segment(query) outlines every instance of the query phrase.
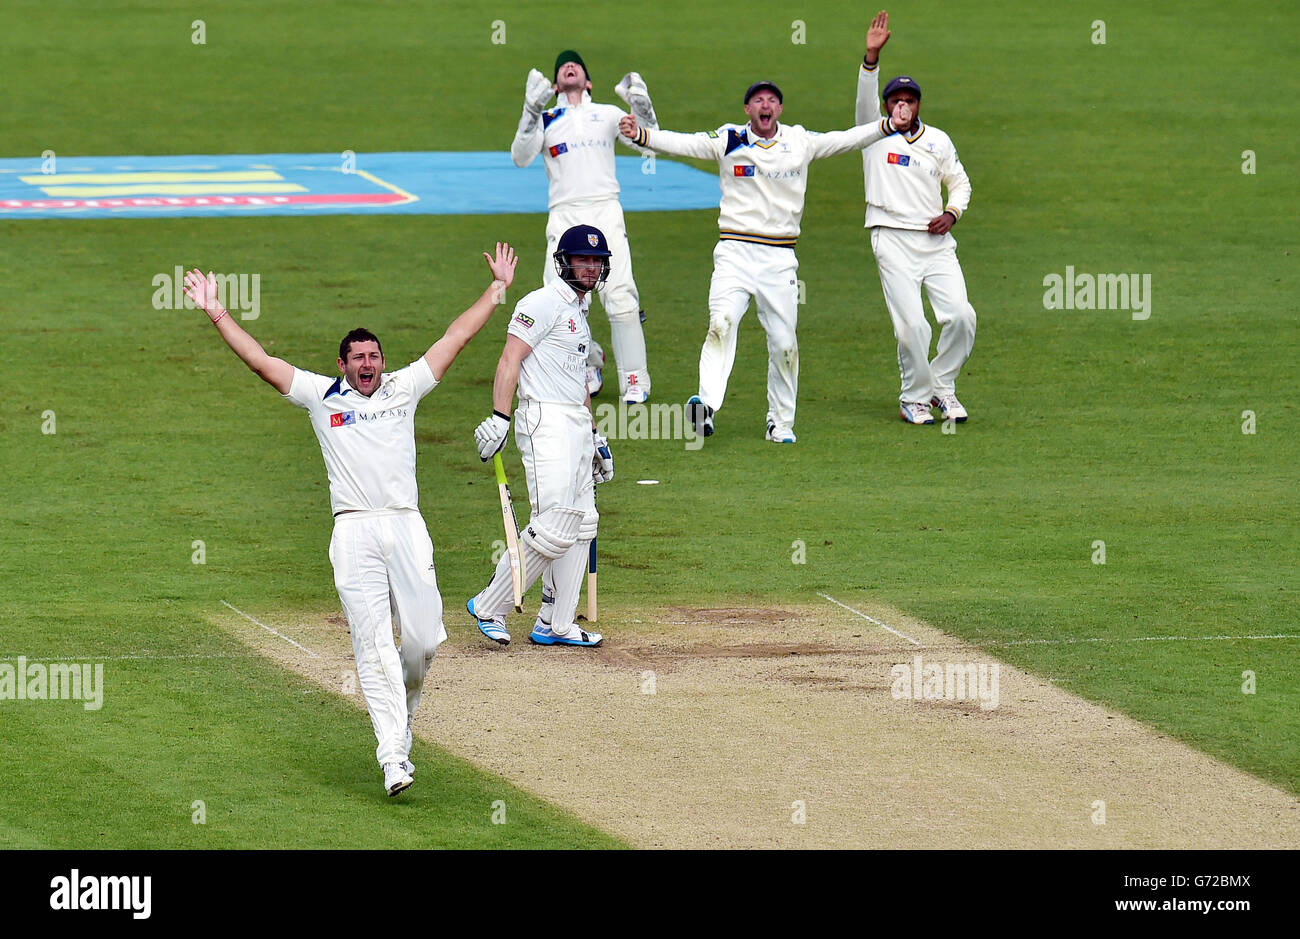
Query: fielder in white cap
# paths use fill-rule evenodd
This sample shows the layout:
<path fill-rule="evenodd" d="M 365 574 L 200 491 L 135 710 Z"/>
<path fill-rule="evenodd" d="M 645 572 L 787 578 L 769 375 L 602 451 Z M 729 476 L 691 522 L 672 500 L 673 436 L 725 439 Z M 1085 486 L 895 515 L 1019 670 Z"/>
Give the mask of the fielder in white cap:
<path fill-rule="evenodd" d="M 329 552 L 336 587 L 351 630 L 358 677 L 378 743 L 376 756 L 384 774 L 385 791 L 392 797 L 412 785 L 411 721 L 421 699 L 423 682 L 439 644 L 446 639 L 431 540 L 419 510 L 415 466 L 414 414 L 419 401 L 436 387 L 459 353 L 487 322 L 515 277 L 516 257 L 508 244 L 497 243 L 495 255 L 484 254 L 494 280 L 475 303 L 451 323 L 442 337 L 409 366 L 388 373 L 379 339 L 364 328 L 351 330 L 340 343 L 336 376 L 314 374 L 272 356 L 221 307 L 214 277 L 193 269 L 185 275 L 185 292 L 211 319 L 224 341 L 255 374 L 308 414 L 326 465 L 335 522 Z M 394 625 L 401 629 L 400 651 L 394 641 Z"/>
<path fill-rule="evenodd" d="M 613 479 L 613 460 L 606 440 L 595 429 L 585 382 L 585 362 L 590 336 L 587 320 L 591 292 L 598 289 L 611 268 L 611 252 L 601 231 L 582 224 L 562 233 L 554 258 L 558 278 L 524 297 L 515 307 L 493 383 L 493 414 L 477 427 L 475 437 L 480 459 L 488 461 L 503 448 L 511 423 L 524 467 L 532 514 L 518 540 L 525 570 L 524 592 L 545 572 L 554 592 L 550 619 L 540 615 L 529 637 L 537 645 L 600 646 L 602 635 L 583 631 L 575 622 L 578 594 L 599 519 L 594 500 L 594 485 Z M 503 645 L 510 643 L 505 617 L 513 602 L 511 558 L 503 554 L 488 585 L 465 604 L 483 635 Z M 517 388 L 519 408 L 510 413 Z"/>
<path fill-rule="evenodd" d="M 631 256 L 615 171 L 615 140 L 621 140 L 617 125 L 624 112 L 615 106 L 593 102 L 590 93 L 592 86 L 585 63 L 577 52 L 568 49 L 557 56 L 552 81 L 535 68 L 529 72 L 523 113 L 511 149 L 512 160 L 522 168 L 542 153 L 549 182 L 549 215 L 546 232 L 548 246 L 542 281 L 549 286 L 558 276 L 551 261 L 562 233 L 582 223 L 599 228 L 613 251 L 609 276 L 597 292 L 610 322 L 611 342 L 619 379 L 619 392 L 627 403 L 646 402 L 651 387 L 639 294 L 633 277 Z M 646 126 L 658 126 L 645 82 L 637 72 L 631 72 L 624 76 L 614 90 Z M 597 372 L 604 358 L 593 345 L 588 364 Z M 595 374 L 591 393 L 600 391 L 600 376 Z"/>
<path fill-rule="evenodd" d="M 863 153 L 866 218 L 884 295 L 897 341 L 901 380 L 900 417 L 910 424 L 934 424 L 931 407 L 938 407 L 945 421 L 966 422 L 968 413 L 955 395 L 955 381 L 973 349 L 976 321 L 950 231 L 968 208 L 972 186 L 949 135 L 920 121 L 921 89 L 911 76 L 897 76 L 884 89 L 885 106 L 900 132 L 868 147 Z M 879 120 L 878 56 L 889 35 L 888 14 L 881 10 L 870 25 L 858 81 L 856 120 Z M 921 293 L 923 285 L 941 329 L 934 358 L 928 357 L 932 333 L 924 312 Z M 948 190 L 945 201 L 940 185 Z"/>
<path fill-rule="evenodd" d="M 667 153 L 718 161 L 721 187 L 718 243 L 713 254 L 714 266 L 709 295 L 709 326 L 699 362 L 699 391 L 686 404 L 697 434 L 708 437 L 714 432 L 714 414 L 722 405 L 734 362 L 739 324 L 754 297 L 759 319 L 766 332 L 769 356 L 766 440 L 793 444 L 798 379 L 796 246 L 805 199 L 809 167 L 813 160 L 866 147 L 894 131 L 887 121 L 878 120 L 844 131 L 813 133 L 798 125 L 780 124 L 784 96 L 774 83 L 762 80 L 750 86 L 743 97 L 747 124 L 725 124 L 713 131 L 685 134 L 644 127 L 634 115 L 622 118 L 619 129 L 637 144 Z"/>

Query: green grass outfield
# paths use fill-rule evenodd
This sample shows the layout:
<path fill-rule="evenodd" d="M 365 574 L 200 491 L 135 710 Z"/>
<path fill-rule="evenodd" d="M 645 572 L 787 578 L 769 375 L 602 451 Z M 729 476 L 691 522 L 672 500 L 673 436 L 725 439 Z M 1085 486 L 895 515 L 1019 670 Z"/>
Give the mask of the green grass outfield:
<path fill-rule="evenodd" d="M 952 134 L 975 186 L 971 209 L 954 232 L 980 325 L 974 355 L 959 385 L 973 418 L 951 435 L 898 422 L 896 352 L 862 221 L 861 161 L 849 154 L 814 166 L 799 254 L 808 303 L 801 311 L 799 444 L 785 449 L 763 442 L 765 345 L 751 315 L 717 433 L 699 453 L 667 441 L 614 441 L 619 478 L 601 489 L 602 599 L 621 615 L 663 605 L 726 606 L 869 598 L 893 605 L 1300 794 L 1300 661 L 1296 639 L 1127 642 L 1144 637 L 1295 635 L 1297 578 L 1296 225 L 1297 14 L 1290 3 L 1253 3 L 1225 22 L 1217 3 L 990 5 L 948 1 L 895 7 L 883 73 L 912 73 L 925 89 L 923 117 Z M 416 747 L 422 782 L 397 806 L 382 798 L 365 714 L 262 661 L 207 624 L 223 600 L 269 618 L 337 607 L 326 551 L 331 523 L 324 467 L 306 419 L 245 370 L 196 312 L 152 310 L 151 277 L 181 264 L 262 274 L 261 316 L 250 329 L 271 351 L 303 367 L 329 372 L 339 336 L 360 322 L 381 334 L 391 366 L 415 359 L 487 282 L 479 251 L 504 238 L 523 251 L 517 299 L 540 273 L 543 216 L 4 221 L 0 227 L 6 407 L 0 414 L 0 657 L 105 661 L 105 707 L 0 700 L 0 846 L 101 847 L 610 845 L 612 840 L 432 747 Z M 515 128 L 526 71 L 574 45 L 595 73 L 599 101 L 631 67 L 647 77 L 663 127 L 694 131 L 739 118 L 742 88 L 761 75 L 782 83 L 788 121 L 823 130 L 848 126 L 868 9 L 811 0 L 798 6 L 808 42 L 792 44 L 788 5 L 601 4 L 574 18 L 562 3 L 503 4 L 492 15 L 447 4 L 218 4 L 207 16 L 207 46 L 189 43 L 193 7 L 179 4 L 17 4 L 5 21 L 2 156 L 506 149 Z M 422 507 L 434 539 L 450 629 L 467 628 L 454 610 L 483 581 L 498 520 L 490 478 L 473 453 L 505 314 L 460 359 L 417 416 Z M 683 401 L 695 388 L 716 212 L 629 215 L 657 401 Z M 1070 266 L 1081 272 L 1151 274 L 1153 312 L 1044 310 L 1042 278 Z M 493 800 L 508 802 L 511 824 L 489 824 Z M 491 44 L 492 19 L 507 21 L 507 44 Z M 207 825 L 191 824 L 192 800 L 205 800 Z M 1107 44 L 1092 44 L 1092 20 L 1106 20 Z M 1256 151 L 1257 174 L 1242 174 L 1242 151 Z M 206 565 L 191 564 L 193 540 L 206 542 Z M 56 412 L 57 434 L 40 433 L 45 410 Z M 1094 540 L 1106 542 L 1106 565 L 1092 564 Z M 1256 673 L 1256 694 L 1241 693 L 1244 670 Z M 1242 434 L 1244 410 L 1256 412 L 1256 433 Z"/>

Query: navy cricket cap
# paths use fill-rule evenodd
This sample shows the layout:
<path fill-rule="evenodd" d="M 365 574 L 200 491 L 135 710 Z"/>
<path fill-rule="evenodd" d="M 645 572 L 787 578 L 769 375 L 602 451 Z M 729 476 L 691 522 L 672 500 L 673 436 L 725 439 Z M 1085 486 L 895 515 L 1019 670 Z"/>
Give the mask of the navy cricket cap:
<path fill-rule="evenodd" d="M 892 94 L 907 91 L 914 93 L 919 103 L 921 99 L 921 88 L 910 76 L 900 75 L 890 80 L 885 87 L 881 98 L 887 102 Z"/>
<path fill-rule="evenodd" d="M 770 81 L 760 81 L 751 85 L 747 90 L 744 97 L 744 104 L 747 105 L 752 97 L 760 91 L 765 90 L 771 91 L 778 98 L 778 102 L 783 104 L 783 96 L 781 91 L 777 85 Z"/>
<path fill-rule="evenodd" d="M 610 257 L 611 253 L 604 235 L 598 228 L 588 225 L 577 225 L 565 231 L 559 240 L 556 255 Z"/>

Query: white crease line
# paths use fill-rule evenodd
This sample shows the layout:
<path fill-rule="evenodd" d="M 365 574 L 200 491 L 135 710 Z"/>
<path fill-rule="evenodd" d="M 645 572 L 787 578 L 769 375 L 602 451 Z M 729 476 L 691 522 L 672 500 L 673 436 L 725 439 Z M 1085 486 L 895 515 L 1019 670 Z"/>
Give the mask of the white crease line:
<path fill-rule="evenodd" d="M 206 659 L 257 657 L 257 653 L 196 653 L 174 654 L 139 653 L 98 656 L 34 656 L 24 653 L 23 657 L 32 662 L 96 662 L 130 660 L 161 660 Z M 0 661 L 15 661 L 18 656 L 0 656 Z"/>
<path fill-rule="evenodd" d="M 1010 646 L 1036 644 L 1058 644 L 1136 642 L 1185 641 L 1246 640 L 1291 639 L 1300 639 L 1300 634 L 1269 634 L 1267 635 L 1242 635 L 1238 636 L 1220 635 L 1195 637 L 1191 636 L 1156 636 L 1123 638 L 1101 637 L 1046 639 L 1036 639 L 982 642 L 973 641 L 982 646 Z"/>
<path fill-rule="evenodd" d="M 248 614 L 240 610 L 223 599 L 222 604 L 272 634 L 288 642 L 292 645 L 307 653 L 313 657 L 319 658 L 318 654 L 300 644 L 296 641 L 289 637 L 262 623 Z"/>
<path fill-rule="evenodd" d="M 818 595 L 831 602 L 861 617 L 895 635 L 919 647 L 923 647 L 923 644 L 919 641 L 862 612 L 851 607 L 823 593 L 819 593 Z"/>

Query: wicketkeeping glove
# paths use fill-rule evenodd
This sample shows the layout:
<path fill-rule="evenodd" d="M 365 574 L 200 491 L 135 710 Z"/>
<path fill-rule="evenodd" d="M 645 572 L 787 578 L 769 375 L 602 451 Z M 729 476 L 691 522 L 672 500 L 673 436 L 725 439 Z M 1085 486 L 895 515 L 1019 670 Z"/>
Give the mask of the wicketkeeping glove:
<path fill-rule="evenodd" d="M 593 479 L 595 485 L 610 481 L 614 475 L 614 464 L 608 442 L 606 438 L 593 429 L 593 441 L 595 449 L 593 459 Z"/>
<path fill-rule="evenodd" d="M 639 73 L 631 72 L 623 77 L 615 87 L 615 93 L 628 105 L 631 112 L 636 118 L 640 126 L 655 129 L 658 125 L 654 109 L 648 94 L 648 88 Z"/>
<path fill-rule="evenodd" d="M 526 108 L 535 113 L 539 113 L 546 108 L 554 95 L 553 84 L 539 71 L 533 68 L 529 73 L 526 86 Z"/>
<path fill-rule="evenodd" d="M 485 462 L 489 460 L 502 449 L 506 440 L 511 422 L 510 417 L 494 410 L 491 417 L 485 420 L 476 428 L 475 439 L 481 460 Z"/>

